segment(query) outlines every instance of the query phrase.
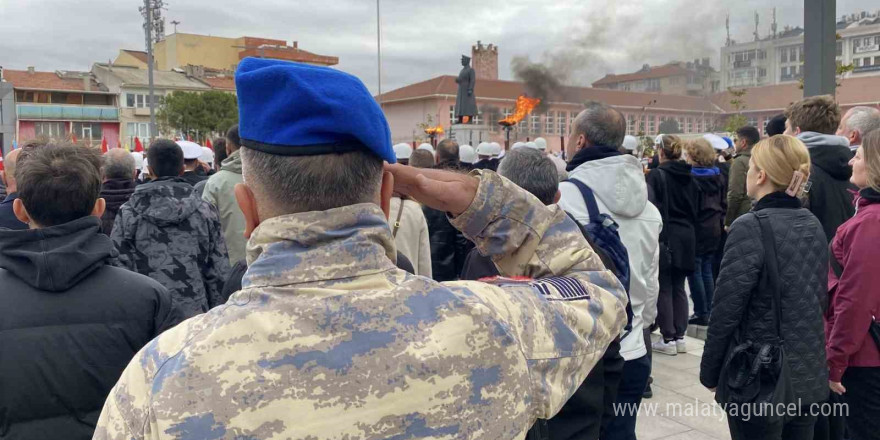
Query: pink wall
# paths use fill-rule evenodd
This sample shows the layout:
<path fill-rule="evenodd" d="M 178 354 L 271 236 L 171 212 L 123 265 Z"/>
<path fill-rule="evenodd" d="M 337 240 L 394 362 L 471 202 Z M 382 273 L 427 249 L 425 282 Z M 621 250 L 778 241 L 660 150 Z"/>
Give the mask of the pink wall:
<path fill-rule="evenodd" d="M 108 148 L 114 148 L 122 145 L 118 145 L 119 139 L 119 123 L 102 123 L 101 126 L 103 136 L 107 141 Z"/>
<path fill-rule="evenodd" d="M 32 139 L 36 136 L 34 122 L 30 121 L 19 121 L 18 130 L 18 135 L 17 139 L 20 146 L 24 142 Z"/>

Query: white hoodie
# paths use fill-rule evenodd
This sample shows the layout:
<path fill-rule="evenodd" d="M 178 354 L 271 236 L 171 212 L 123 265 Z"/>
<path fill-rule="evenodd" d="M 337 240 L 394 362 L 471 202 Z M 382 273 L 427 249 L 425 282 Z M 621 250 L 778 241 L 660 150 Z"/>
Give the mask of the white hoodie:
<path fill-rule="evenodd" d="M 656 307 L 659 288 L 658 276 L 659 268 L 659 237 L 662 226 L 662 218 L 656 207 L 648 201 L 647 187 L 641 165 L 638 159 L 630 155 L 621 155 L 584 163 L 569 173 L 569 179 L 577 179 L 589 186 L 594 192 L 600 212 L 610 215 L 618 224 L 622 242 L 627 249 L 630 265 L 630 294 L 633 313 L 632 330 L 621 342 L 621 356 L 626 360 L 635 360 L 647 354 L 642 329 L 656 319 Z M 589 223 L 589 216 L 580 191 L 572 183 L 562 183 L 559 187 L 562 196 L 558 204 L 583 224 Z"/>

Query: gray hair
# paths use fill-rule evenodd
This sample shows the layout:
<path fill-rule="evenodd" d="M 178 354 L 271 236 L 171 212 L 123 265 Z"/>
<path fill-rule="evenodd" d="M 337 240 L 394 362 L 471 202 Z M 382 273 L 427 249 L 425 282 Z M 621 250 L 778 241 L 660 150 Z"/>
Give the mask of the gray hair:
<path fill-rule="evenodd" d="M 105 179 L 133 179 L 136 166 L 134 157 L 127 151 L 123 149 L 112 149 L 104 155 L 104 159 L 103 174 Z"/>
<path fill-rule="evenodd" d="M 553 204 L 558 188 L 558 175 L 556 167 L 551 160 L 538 150 L 527 148 L 518 148 L 508 152 L 499 165 L 498 173 L 532 194 L 542 202 L 547 205 Z"/>
<path fill-rule="evenodd" d="M 268 218 L 288 214 L 312 211 L 322 211 L 362 203 L 374 202 L 380 188 L 383 171 L 383 161 L 367 151 L 355 151 L 346 153 L 302 156 L 286 156 L 269 154 L 242 146 L 241 153 L 243 178 L 262 205 L 260 215 Z"/>
<path fill-rule="evenodd" d="M 576 135 L 584 135 L 587 141 L 593 145 L 600 145 L 613 148 L 621 148 L 626 134 L 626 123 L 625 119 L 621 113 L 615 109 L 603 103 L 595 101 L 589 101 L 585 103 L 586 109 L 579 114 L 575 120 L 573 129 Z"/>
<path fill-rule="evenodd" d="M 849 112 L 850 116 L 844 121 L 845 127 L 850 131 L 857 131 L 863 138 L 867 133 L 880 128 L 880 110 L 871 107 L 863 106 L 859 106 L 852 108 Z"/>

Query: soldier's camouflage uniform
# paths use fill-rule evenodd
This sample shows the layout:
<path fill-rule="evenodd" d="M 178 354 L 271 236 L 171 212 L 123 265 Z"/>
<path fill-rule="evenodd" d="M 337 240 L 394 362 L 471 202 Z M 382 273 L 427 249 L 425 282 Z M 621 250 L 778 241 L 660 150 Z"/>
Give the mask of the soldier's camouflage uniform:
<path fill-rule="evenodd" d="M 185 317 L 191 317 L 204 312 L 222 302 L 222 289 L 230 271 L 227 253 L 218 214 L 215 208 L 195 194 L 192 186 L 177 178 L 163 178 L 138 186 L 128 202 L 120 208 L 110 237 L 120 253 L 119 260 L 122 266 L 152 278 L 167 288 L 180 308 L 179 312 Z"/>
<path fill-rule="evenodd" d="M 226 304 L 178 325 L 147 345 L 129 365 L 106 402 L 98 424 L 95 439 L 308 439 L 521 438 L 536 419 L 552 417 L 575 390 L 625 325 L 625 293 L 613 274 L 605 270 L 574 224 L 558 206 L 545 207 L 539 200 L 492 172 L 483 172 L 477 196 L 469 209 L 452 221 L 485 253 L 492 255 L 502 274 L 552 278 L 530 282 L 504 282 L 494 285 L 471 281 L 439 283 L 398 270 L 391 259 L 395 254 L 391 231 L 379 206 L 369 204 L 277 217 L 260 224 L 248 243 L 249 268 L 241 289 Z"/>

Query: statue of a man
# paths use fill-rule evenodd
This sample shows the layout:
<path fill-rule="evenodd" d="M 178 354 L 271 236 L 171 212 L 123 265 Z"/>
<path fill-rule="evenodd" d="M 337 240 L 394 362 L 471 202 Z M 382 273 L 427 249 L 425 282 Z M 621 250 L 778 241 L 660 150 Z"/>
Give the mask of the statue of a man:
<path fill-rule="evenodd" d="M 463 68 L 456 79 L 458 86 L 455 108 L 455 117 L 457 123 L 464 123 L 471 122 L 478 113 L 474 91 L 476 79 L 474 69 L 470 67 L 470 57 L 462 55 L 461 61 Z"/>

